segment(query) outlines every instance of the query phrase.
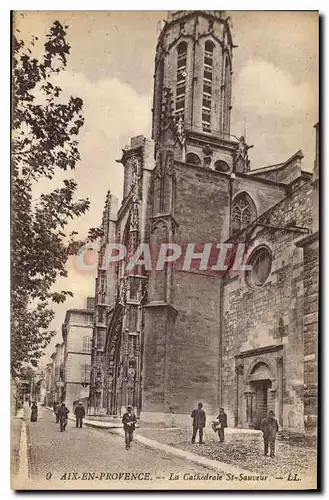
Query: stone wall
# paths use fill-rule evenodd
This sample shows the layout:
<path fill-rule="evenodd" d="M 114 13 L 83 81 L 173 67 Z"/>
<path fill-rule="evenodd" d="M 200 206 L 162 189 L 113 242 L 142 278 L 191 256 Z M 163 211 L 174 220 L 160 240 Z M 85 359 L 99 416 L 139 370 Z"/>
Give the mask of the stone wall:
<path fill-rule="evenodd" d="M 236 423 L 237 402 L 232 390 L 237 384 L 235 356 L 259 348 L 264 348 L 264 352 L 271 346 L 282 345 L 282 388 L 278 386 L 278 382 L 275 378 L 276 392 L 276 411 L 280 413 L 284 428 L 301 431 L 304 429 L 304 371 L 303 367 L 304 357 L 304 343 L 303 320 L 304 295 L 303 272 L 304 266 L 302 249 L 296 247 L 296 242 L 304 235 L 297 230 L 293 230 L 291 226 L 312 227 L 312 189 L 310 184 L 306 184 L 257 219 L 261 222 L 275 227 L 256 227 L 254 234 L 249 237 L 246 252 L 247 258 L 258 247 L 264 245 L 269 249 L 272 257 L 271 273 L 265 285 L 257 289 L 251 288 L 247 283 L 245 274 L 227 278 L 224 295 L 224 311 L 222 387 L 223 397 L 231 425 Z M 240 414 L 246 412 L 245 401 L 240 402 Z M 278 400 L 282 389 L 281 408 Z M 279 370 L 273 377 L 280 377 Z M 290 228 L 285 230 L 276 229 L 282 227 Z M 243 242 L 243 235 L 238 238 Z M 269 364 L 272 362 L 268 356 Z"/>
<path fill-rule="evenodd" d="M 229 235 L 230 180 L 228 175 L 223 174 L 210 170 L 197 167 L 186 166 L 180 163 L 176 165 L 176 187 L 174 213 L 174 217 L 178 224 L 177 235 L 176 233 L 175 242 L 182 244 L 191 242 L 205 244 L 203 243 L 221 242 L 225 241 Z"/>
<path fill-rule="evenodd" d="M 303 319 L 304 341 L 304 416 L 305 430 L 310 433 L 316 432 L 317 422 L 318 372 L 318 314 L 319 266 L 319 246 L 318 233 L 315 233 L 297 243 L 297 245 L 303 248 L 304 254 L 304 315 Z"/>
<path fill-rule="evenodd" d="M 184 271 L 176 267 L 173 274 L 171 295 L 164 291 L 164 282 L 168 280 L 158 272 L 158 279 L 152 279 L 149 298 L 154 302 L 145 307 L 145 326 L 143 368 L 143 414 L 150 412 L 162 414 L 172 412 L 189 415 L 191 411 L 199 401 L 203 402 L 207 411 L 216 413 L 218 405 L 219 365 L 219 325 L 220 277 L 194 270 Z M 179 164 L 176 167 L 176 185 L 173 215 L 176 225 L 174 242 L 183 246 L 187 243 L 204 244 L 224 241 L 228 238 L 229 224 L 229 176 L 212 171 Z M 171 303 L 166 305 L 164 298 L 171 296 Z"/>
<path fill-rule="evenodd" d="M 312 203 L 313 199 L 312 194 L 312 188 L 311 183 L 306 183 L 282 201 L 278 203 L 266 213 L 265 213 L 259 218 L 259 222 L 284 227 L 290 225 L 295 225 L 311 229 L 312 225 L 312 211 L 313 207 Z"/>
<path fill-rule="evenodd" d="M 272 271 L 265 285 L 257 289 L 250 288 L 243 273 L 226 281 L 224 293 L 224 317 L 222 371 L 222 383 L 223 403 L 227 411 L 230 425 L 234 425 L 236 408 L 235 389 L 236 385 L 235 356 L 256 349 L 282 344 L 283 370 L 283 408 L 277 410 L 282 411 L 283 427 L 302 431 L 303 425 L 303 332 L 302 328 L 303 270 L 302 252 L 293 244 L 297 233 L 264 229 L 248 244 L 247 255 L 251 254 L 258 246 L 264 245 L 270 250 L 272 258 Z M 246 420 L 244 416 L 246 411 L 243 400 L 240 409 L 240 417 L 243 425 Z M 278 376 L 274 374 L 278 398 L 280 390 Z M 269 357 L 265 363 L 271 364 Z"/>

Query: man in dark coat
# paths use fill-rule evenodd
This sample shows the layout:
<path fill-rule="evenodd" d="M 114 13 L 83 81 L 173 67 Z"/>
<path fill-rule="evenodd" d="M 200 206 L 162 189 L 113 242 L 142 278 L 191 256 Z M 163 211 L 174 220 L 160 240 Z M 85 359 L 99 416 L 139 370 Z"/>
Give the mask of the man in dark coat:
<path fill-rule="evenodd" d="M 127 411 L 123 416 L 122 421 L 125 433 L 125 439 L 126 449 L 128 450 L 133 439 L 133 434 L 137 420 L 136 416 L 135 415 L 132 411 L 132 407 L 128 405 L 127 410 Z"/>
<path fill-rule="evenodd" d="M 218 433 L 218 437 L 219 435 L 220 442 L 224 442 L 224 429 L 227 428 L 227 416 L 224 410 L 225 409 L 221 407 L 219 410 L 219 414 L 217 418 L 217 421 L 213 423 L 213 430 Z"/>
<path fill-rule="evenodd" d="M 67 416 L 69 412 L 69 411 L 64 402 L 63 402 L 60 407 L 58 411 L 59 422 L 60 424 L 60 432 L 65 431 L 67 424 Z"/>
<path fill-rule="evenodd" d="M 191 441 L 194 445 L 197 432 L 199 431 L 199 444 L 203 444 L 203 430 L 205 426 L 206 422 L 206 415 L 203 409 L 202 408 L 202 403 L 198 403 L 198 408 L 193 410 L 191 414 L 191 418 L 193 418 L 193 430 L 192 439 Z"/>
<path fill-rule="evenodd" d="M 82 404 L 82 402 L 79 402 L 75 409 L 76 425 L 77 429 L 78 427 L 82 428 L 82 425 L 83 419 L 85 416 L 85 410 Z"/>
<path fill-rule="evenodd" d="M 275 443 L 276 435 L 279 429 L 278 423 L 274 413 L 271 409 L 268 416 L 262 421 L 261 425 L 261 429 L 263 433 L 264 445 L 264 455 L 267 456 L 268 452 L 268 447 L 270 447 L 270 457 L 274 457 L 275 449 Z"/>

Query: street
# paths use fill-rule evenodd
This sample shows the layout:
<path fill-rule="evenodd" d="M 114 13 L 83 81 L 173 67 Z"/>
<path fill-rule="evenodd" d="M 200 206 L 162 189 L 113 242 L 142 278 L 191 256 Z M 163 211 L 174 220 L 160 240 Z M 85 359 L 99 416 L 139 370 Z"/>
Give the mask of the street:
<path fill-rule="evenodd" d="M 169 454 L 149 448 L 135 441 L 129 451 L 125 449 L 123 436 L 114 434 L 104 430 L 97 430 L 86 426 L 81 429 L 75 427 L 75 422 L 69 420 L 65 433 L 61 432 L 52 412 L 40 406 L 38 422 L 34 423 L 27 420 L 27 429 L 29 453 L 29 465 L 30 475 L 29 488 L 66 489 L 147 489 L 161 486 L 166 481 L 166 489 L 178 487 L 183 488 L 191 487 L 190 481 L 177 481 L 177 475 L 181 480 L 184 474 L 196 474 L 215 473 L 203 467 L 191 464 Z M 203 487 L 204 481 L 193 482 L 194 487 Z"/>

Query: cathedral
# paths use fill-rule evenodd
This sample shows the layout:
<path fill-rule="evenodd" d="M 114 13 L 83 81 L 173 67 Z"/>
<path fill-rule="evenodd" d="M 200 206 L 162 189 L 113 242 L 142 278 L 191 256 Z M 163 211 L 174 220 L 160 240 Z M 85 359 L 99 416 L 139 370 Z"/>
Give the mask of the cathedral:
<path fill-rule="evenodd" d="M 152 121 L 152 140 L 141 136 L 133 137 L 118 160 L 125 169 L 122 204 L 108 191 L 104 209 L 95 296 L 95 304 L 88 413 L 101 418 L 119 418 L 127 404 L 132 405 L 141 420 L 172 425 L 191 424 L 190 412 L 201 400 L 209 418 L 216 416 L 220 405 L 226 409 L 229 427 L 257 428 L 270 409 L 274 410 L 282 429 L 297 432 L 315 432 L 317 423 L 318 219 L 319 129 L 315 126 L 315 156 L 313 173 L 303 170 L 301 150 L 282 163 L 251 170 L 246 139 L 231 135 L 230 125 L 234 44 L 230 19 L 224 11 L 170 11 L 156 43 Z M 248 271 L 218 273 L 196 266 L 186 269 L 169 261 L 162 269 L 146 270 L 142 264 L 130 271 L 127 263 L 140 243 L 147 243 L 154 252 L 164 243 L 174 243 L 180 246 L 225 243 L 233 249 L 242 244 Z M 102 265 L 107 245 L 113 241 L 126 245 L 126 258 L 107 268 Z"/>

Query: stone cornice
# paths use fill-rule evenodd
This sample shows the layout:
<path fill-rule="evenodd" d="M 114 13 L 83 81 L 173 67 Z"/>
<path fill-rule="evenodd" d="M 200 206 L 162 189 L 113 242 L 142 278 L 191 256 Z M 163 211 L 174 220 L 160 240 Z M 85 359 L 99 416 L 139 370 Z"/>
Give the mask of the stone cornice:
<path fill-rule="evenodd" d="M 236 355 L 235 356 L 236 360 L 238 358 L 242 358 L 257 355 L 273 352 L 278 351 L 283 349 L 283 344 L 279 344 L 277 345 L 273 345 L 267 346 L 251 349 L 247 351 L 244 351 Z"/>
<path fill-rule="evenodd" d="M 304 247 L 309 245 L 318 240 L 319 240 L 319 231 L 316 231 L 316 232 L 309 235 L 294 243 L 298 247 Z"/>

